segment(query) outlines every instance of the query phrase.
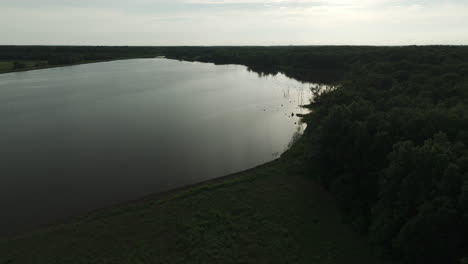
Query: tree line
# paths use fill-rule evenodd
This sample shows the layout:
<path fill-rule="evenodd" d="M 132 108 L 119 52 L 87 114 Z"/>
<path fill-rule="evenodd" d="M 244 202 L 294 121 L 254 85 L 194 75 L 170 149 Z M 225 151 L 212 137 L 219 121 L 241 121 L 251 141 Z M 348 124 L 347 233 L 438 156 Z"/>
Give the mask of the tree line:
<path fill-rule="evenodd" d="M 305 154 L 308 167 L 308 173 L 318 175 L 321 183 L 335 195 L 348 222 L 361 232 L 367 234 L 371 242 L 384 257 L 406 263 L 467 263 L 468 241 L 468 47 L 406 47 L 402 48 L 390 48 L 381 54 L 377 53 L 370 59 L 358 59 L 338 88 L 319 95 L 312 104 L 313 112 L 306 118 L 312 128 L 307 131 L 308 150 Z"/>

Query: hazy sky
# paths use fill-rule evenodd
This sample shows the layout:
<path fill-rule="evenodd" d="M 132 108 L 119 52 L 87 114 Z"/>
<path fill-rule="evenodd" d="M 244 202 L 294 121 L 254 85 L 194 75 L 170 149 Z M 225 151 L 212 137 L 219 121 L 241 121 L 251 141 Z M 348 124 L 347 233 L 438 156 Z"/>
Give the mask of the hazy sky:
<path fill-rule="evenodd" d="M 0 0 L 0 44 L 38 44 L 131 45 L 306 45 L 339 44 L 400 45 L 413 44 L 468 44 L 468 0 L 290 0 L 114 0 Z"/>

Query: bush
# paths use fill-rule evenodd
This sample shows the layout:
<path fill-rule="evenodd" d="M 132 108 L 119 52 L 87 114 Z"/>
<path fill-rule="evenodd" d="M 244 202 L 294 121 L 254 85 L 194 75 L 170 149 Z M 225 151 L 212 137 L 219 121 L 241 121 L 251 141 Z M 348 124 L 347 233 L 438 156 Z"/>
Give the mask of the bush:
<path fill-rule="evenodd" d="M 23 63 L 16 61 L 13 63 L 13 69 L 23 69 L 27 68 L 27 65 Z"/>

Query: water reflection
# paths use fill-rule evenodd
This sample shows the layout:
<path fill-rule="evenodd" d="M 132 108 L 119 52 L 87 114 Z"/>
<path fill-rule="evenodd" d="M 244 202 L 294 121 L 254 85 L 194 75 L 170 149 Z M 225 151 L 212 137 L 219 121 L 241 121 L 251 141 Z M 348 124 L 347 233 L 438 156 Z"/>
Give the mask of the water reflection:
<path fill-rule="evenodd" d="M 259 76 L 242 66 L 231 65 L 219 66 L 203 63 L 181 62 L 159 58 L 118 61 L 0 75 L 0 115 L 2 127 L 0 131 L 0 206 L 7 214 L 0 217 L 0 235 L 10 234 L 65 217 L 164 190 L 217 177 L 256 166 L 278 157 L 304 129 L 297 114 L 304 114 L 308 110 L 299 106 L 309 104 L 312 97 L 311 84 L 300 83 L 281 74 Z"/>

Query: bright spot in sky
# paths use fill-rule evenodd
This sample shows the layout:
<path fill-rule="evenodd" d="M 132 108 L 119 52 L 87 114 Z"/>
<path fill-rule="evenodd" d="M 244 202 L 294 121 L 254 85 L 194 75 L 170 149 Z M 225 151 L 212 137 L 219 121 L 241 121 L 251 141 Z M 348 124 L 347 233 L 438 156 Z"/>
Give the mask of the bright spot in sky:
<path fill-rule="evenodd" d="M 468 44 L 468 0 L 304 0 L 130 0 L 0 0 L 0 35 L 0 44 L 48 44 L 71 45 L 323 45 L 332 44 L 397 45 L 420 44 Z"/>

